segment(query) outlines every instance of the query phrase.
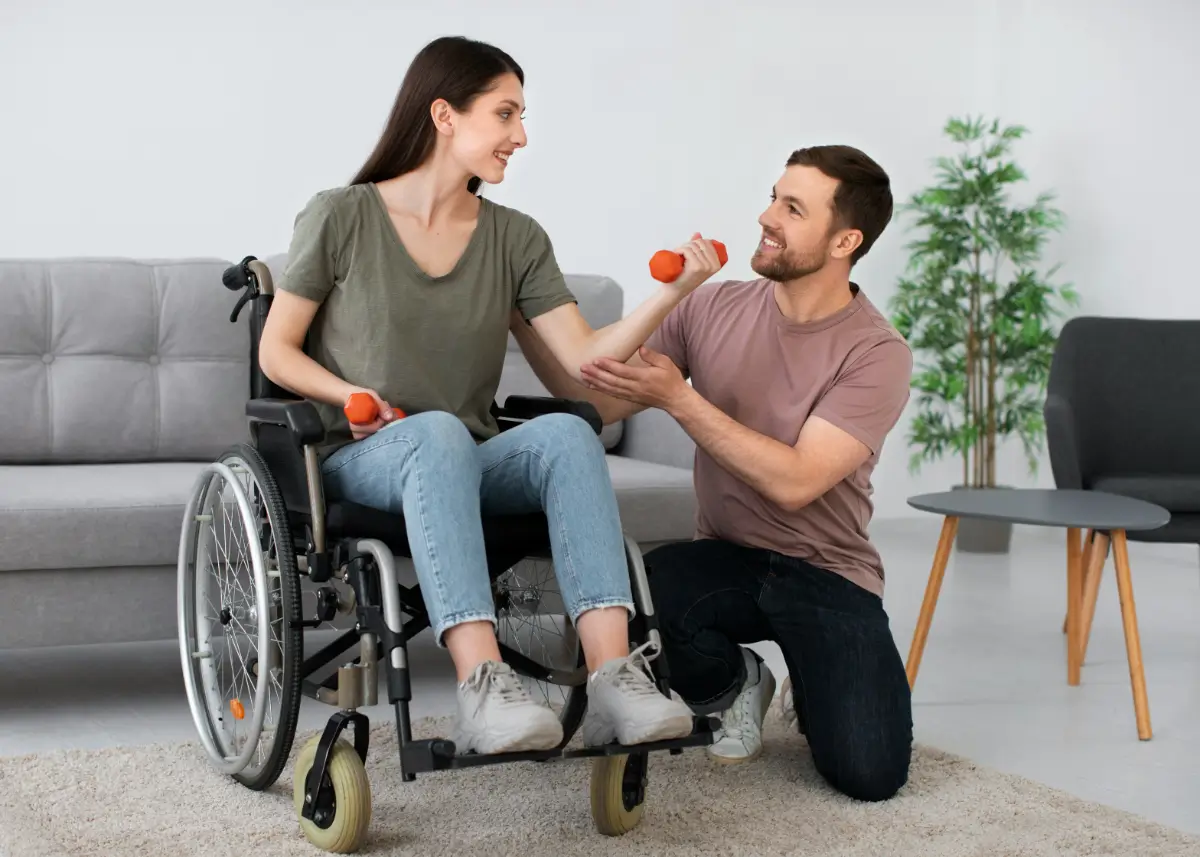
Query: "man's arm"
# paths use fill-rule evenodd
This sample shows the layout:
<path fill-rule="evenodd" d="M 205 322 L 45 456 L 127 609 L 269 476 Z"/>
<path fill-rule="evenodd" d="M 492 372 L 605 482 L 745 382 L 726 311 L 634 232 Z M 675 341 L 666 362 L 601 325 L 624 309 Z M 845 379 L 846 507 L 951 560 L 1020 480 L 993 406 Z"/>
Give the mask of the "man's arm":
<path fill-rule="evenodd" d="M 604 425 L 622 421 L 645 409 L 644 405 L 606 395 L 586 387 L 568 373 L 538 334 L 524 319 L 518 310 L 514 310 L 511 317 L 510 329 L 535 374 L 553 397 L 586 401 L 595 406 Z M 628 362 L 630 366 L 645 365 L 635 353 Z"/>
<path fill-rule="evenodd" d="M 793 512 L 809 504 L 856 471 L 871 455 L 879 453 L 885 438 L 899 418 L 910 395 L 912 353 L 904 341 L 894 340 L 875 346 L 856 361 L 819 401 L 801 428 L 796 443 L 791 447 L 739 424 L 694 393 L 678 397 L 673 415 L 685 430 L 717 462 L 780 507 Z"/>
<path fill-rule="evenodd" d="M 663 355 L 643 350 L 648 367 L 637 368 L 603 360 L 584 369 L 585 381 L 595 390 L 663 409 L 673 417 L 693 440 L 721 466 L 769 500 L 789 512 L 803 508 L 853 472 L 882 447 L 883 440 L 898 419 L 909 397 L 912 357 L 907 344 L 898 340 L 875 346 L 841 377 L 816 405 L 791 446 L 764 435 L 732 419 L 685 382 L 674 364 Z"/>
<path fill-rule="evenodd" d="M 871 450 L 859 440 L 818 416 L 810 416 L 803 425 L 796 444 L 789 446 L 746 427 L 729 417 L 693 390 L 671 413 L 688 435 L 720 465 L 776 505 L 787 511 L 795 511 L 809 504 L 852 473 L 869 457 Z"/>

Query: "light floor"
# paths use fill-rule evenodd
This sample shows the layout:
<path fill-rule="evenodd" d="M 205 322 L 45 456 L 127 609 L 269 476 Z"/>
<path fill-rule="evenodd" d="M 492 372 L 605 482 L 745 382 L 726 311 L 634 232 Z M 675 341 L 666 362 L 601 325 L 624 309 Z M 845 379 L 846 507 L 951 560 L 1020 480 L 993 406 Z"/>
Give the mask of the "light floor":
<path fill-rule="evenodd" d="M 1154 734 L 1153 740 L 1141 743 L 1136 734 L 1124 641 L 1111 561 L 1107 564 L 1081 687 L 1068 687 L 1062 622 L 1065 600 L 1065 537 L 1061 531 L 1018 527 L 1010 556 L 955 555 L 948 570 L 914 695 L 917 740 L 992 766 L 1189 831 L 1200 833 L 1200 558 L 1195 547 L 1129 544 Z M 179 675 L 178 653 L 172 640 L 161 643 L 0 652 L 0 755 L 194 739 L 195 735 Z M 888 567 L 887 607 L 902 656 L 906 657 L 937 538 L 938 520 L 877 521 L 873 533 Z M 415 682 L 413 717 L 451 712 L 453 699 L 449 662 L 424 633 L 409 647 Z M 305 699 L 301 728 L 319 728 L 333 709 Z M 782 681 L 784 671 L 778 652 L 770 643 L 760 648 Z M 366 710 L 374 723 L 393 721 L 387 704 Z"/>

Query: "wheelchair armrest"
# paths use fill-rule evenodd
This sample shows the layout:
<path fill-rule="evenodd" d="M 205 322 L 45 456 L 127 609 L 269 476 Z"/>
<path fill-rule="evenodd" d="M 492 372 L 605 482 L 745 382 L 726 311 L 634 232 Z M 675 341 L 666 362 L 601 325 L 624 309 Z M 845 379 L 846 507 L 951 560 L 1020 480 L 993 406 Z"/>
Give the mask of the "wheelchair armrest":
<path fill-rule="evenodd" d="M 509 395 L 496 416 L 523 420 L 532 419 L 539 416 L 555 413 L 566 413 L 575 415 L 585 420 L 598 436 L 603 428 L 602 420 L 596 408 L 589 402 L 557 398 L 519 395 Z"/>
<path fill-rule="evenodd" d="M 252 420 L 285 427 L 289 429 L 298 447 L 302 447 L 319 443 L 325 439 L 325 428 L 315 407 L 310 401 L 278 398 L 255 398 L 248 401 L 246 407 L 246 415 Z"/>

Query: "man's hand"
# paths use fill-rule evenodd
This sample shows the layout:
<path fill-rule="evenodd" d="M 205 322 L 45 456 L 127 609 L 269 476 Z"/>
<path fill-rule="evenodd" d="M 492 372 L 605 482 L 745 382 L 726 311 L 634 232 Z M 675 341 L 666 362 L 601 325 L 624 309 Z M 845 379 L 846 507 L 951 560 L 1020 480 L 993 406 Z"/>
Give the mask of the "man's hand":
<path fill-rule="evenodd" d="M 648 407 L 655 407 L 671 413 L 688 396 L 692 389 L 686 382 L 681 372 L 671 359 L 643 345 L 637 353 L 647 365 L 643 367 L 633 366 L 607 358 L 600 358 L 581 367 L 581 377 L 586 386 L 601 393 Z"/>

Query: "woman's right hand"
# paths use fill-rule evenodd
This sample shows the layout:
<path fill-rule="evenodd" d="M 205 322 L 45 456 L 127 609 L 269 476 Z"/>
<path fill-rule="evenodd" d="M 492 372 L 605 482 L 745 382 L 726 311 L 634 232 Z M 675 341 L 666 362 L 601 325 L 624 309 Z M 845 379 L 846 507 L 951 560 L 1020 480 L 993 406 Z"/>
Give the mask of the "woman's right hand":
<path fill-rule="evenodd" d="M 382 399 L 376 391 L 366 388 L 356 388 L 351 389 L 346 396 L 345 402 L 349 402 L 350 396 L 356 393 L 366 393 L 374 400 L 379 413 L 375 420 L 369 423 L 362 424 L 356 423 L 350 423 L 352 437 L 357 441 L 374 433 L 389 423 L 395 420 L 398 416 L 388 403 Z"/>

